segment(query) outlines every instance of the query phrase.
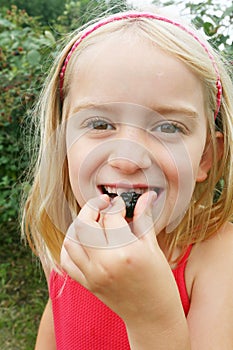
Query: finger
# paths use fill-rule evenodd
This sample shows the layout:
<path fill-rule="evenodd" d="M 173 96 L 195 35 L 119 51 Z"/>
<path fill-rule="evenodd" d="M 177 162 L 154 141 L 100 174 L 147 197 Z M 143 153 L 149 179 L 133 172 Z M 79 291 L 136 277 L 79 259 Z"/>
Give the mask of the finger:
<path fill-rule="evenodd" d="M 87 286 L 87 282 L 85 276 L 78 266 L 77 263 L 76 265 L 66 249 L 66 244 L 62 246 L 60 257 L 60 261 L 62 269 L 73 279 L 80 283 L 81 284 L 86 287 Z"/>
<path fill-rule="evenodd" d="M 83 213 L 81 220 L 78 214 L 77 218 L 74 221 L 72 225 L 70 227 L 67 233 L 67 237 L 65 238 L 69 238 L 69 239 L 77 244 L 81 245 L 84 251 L 88 256 L 88 252 L 85 248 L 91 247 L 94 248 L 102 248 L 107 246 L 107 242 L 104 230 L 103 229 L 98 222 L 95 221 L 90 219 L 88 221 L 88 217 L 85 217 Z"/>
<path fill-rule="evenodd" d="M 124 201 L 121 196 L 115 196 L 111 201 L 109 207 L 105 208 L 107 209 L 102 210 L 102 214 L 112 214 L 110 215 L 116 214 L 122 217 L 123 218 L 125 217 L 126 209 L 125 210 L 125 205 Z"/>
<path fill-rule="evenodd" d="M 104 227 L 104 223 L 103 222 L 105 215 L 105 214 L 109 214 L 113 215 L 114 214 L 118 214 L 122 217 L 124 218 L 126 213 L 125 205 L 124 202 L 120 196 L 118 196 L 110 200 L 110 203 L 108 207 L 104 209 L 100 212 L 100 217 L 98 221 L 101 226 Z"/>
<path fill-rule="evenodd" d="M 99 223 L 91 221 L 82 221 L 78 218 L 76 218 L 75 221 L 75 227 L 76 233 L 75 238 L 77 242 L 82 245 L 84 249 L 88 247 L 95 248 L 103 248 L 107 246 L 107 241 L 104 229 Z"/>
<path fill-rule="evenodd" d="M 137 240 L 136 236 L 132 233 L 129 226 L 124 217 L 125 215 L 125 205 L 123 199 L 119 196 L 115 197 L 111 204 L 104 212 L 102 220 L 102 224 L 104 228 L 108 245 L 108 247 L 117 247 L 131 243 Z"/>
<path fill-rule="evenodd" d="M 74 221 L 75 233 L 73 239 L 74 239 L 81 244 L 86 247 L 106 247 L 107 242 L 104 231 L 98 221 L 100 216 L 101 211 L 108 207 L 110 203 L 110 198 L 106 195 L 102 195 L 92 199 L 87 202 L 81 210 L 77 217 Z"/>
<path fill-rule="evenodd" d="M 70 252 L 75 252 L 74 257 L 78 254 L 82 260 L 84 260 L 87 264 L 89 261 L 89 257 L 87 253 L 81 243 L 78 235 L 77 230 L 75 226 L 74 222 L 73 222 L 68 229 L 66 236 L 64 240 L 63 245 L 69 254 L 70 256 Z"/>
<path fill-rule="evenodd" d="M 153 191 L 149 191 L 140 196 L 139 198 L 136 205 L 134 212 L 134 214 L 132 226 L 133 233 L 138 237 L 142 237 L 146 234 L 149 233 L 153 234 L 153 237 L 155 235 L 154 230 L 154 224 L 153 217 L 152 213 L 153 205 L 157 197 L 157 194 Z"/>
<path fill-rule="evenodd" d="M 101 211 L 108 207 L 110 203 L 110 198 L 108 195 L 104 194 L 94 198 L 90 199 L 83 207 L 80 211 L 78 216 L 80 220 L 85 221 L 98 221 L 100 213 L 100 211 Z"/>

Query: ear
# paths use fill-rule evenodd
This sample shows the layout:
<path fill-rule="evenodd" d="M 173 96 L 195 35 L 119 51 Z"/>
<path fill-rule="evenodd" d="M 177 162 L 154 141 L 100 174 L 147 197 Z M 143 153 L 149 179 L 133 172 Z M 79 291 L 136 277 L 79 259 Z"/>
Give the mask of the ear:
<path fill-rule="evenodd" d="M 198 171 L 196 179 L 196 182 L 201 182 L 205 181 L 208 176 L 208 173 L 212 166 L 213 162 L 213 150 L 211 142 L 207 142 L 200 162 Z M 215 134 L 216 142 L 217 160 L 221 159 L 221 158 L 223 154 L 224 146 L 224 138 L 222 133 L 220 132 L 216 132 Z"/>

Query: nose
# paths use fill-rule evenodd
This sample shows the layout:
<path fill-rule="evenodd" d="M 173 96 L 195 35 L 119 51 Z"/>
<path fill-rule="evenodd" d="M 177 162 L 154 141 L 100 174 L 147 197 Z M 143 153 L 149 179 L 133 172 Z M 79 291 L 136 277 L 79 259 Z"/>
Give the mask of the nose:
<path fill-rule="evenodd" d="M 151 166 L 152 162 L 149 151 L 142 145 L 134 141 L 128 140 L 118 140 L 115 145 L 114 149 L 110 155 L 108 159 L 108 164 L 113 167 L 118 169 L 120 171 L 125 174 L 132 174 L 140 170 L 145 170 Z"/>

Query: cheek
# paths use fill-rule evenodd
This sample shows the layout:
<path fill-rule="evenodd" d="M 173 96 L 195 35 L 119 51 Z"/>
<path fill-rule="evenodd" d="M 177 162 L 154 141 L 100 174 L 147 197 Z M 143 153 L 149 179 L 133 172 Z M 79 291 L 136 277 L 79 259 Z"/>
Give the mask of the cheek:
<path fill-rule="evenodd" d="M 167 149 L 167 157 L 164 156 L 164 160 L 161 165 L 163 171 L 166 177 L 168 187 L 167 190 L 166 212 L 168 217 L 166 231 L 170 232 L 175 229 L 182 219 L 183 218 L 191 200 L 195 185 L 195 177 L 198 159 L 194 159 L 193 155 L 189 152 L 187 147 L 176 145 L 172 145 L 174 146 Z"/>
<path fill-rule="evenodd" d="M 161 153 L 162 157 L 161 158 L 160 165 L 167 179 L 169 189 L 175 191 L 175 192 L 180 191 L 187 194 L 191 192 L 190 190 L 194 186 L 195 180 L 194 182 L 196 170 L 196 160 L 194 160 L 192 155 L 186 146 L 177 144 L 175 145 L 171 145 L 167 146 L 165 152 Z"/>
<path fill-rule="evenodd" d="M 97 178 L 100 171 L 106 162 L 107 156 L 109 151 L 107 146 L 93 143 L 89 140 L 87 143 L 85 139 L 80 140 L 71 146 L 67 153 L 69 176 L 70 181 L 72 190 L 76 199 L 81 207 L 91 198 L 98 196 L 100 194 L 98 189 L 96 185 L 97 183 Z"/>
<path fill-rule="evenodd" d="M 68 167 L 69 179 L 73 193 L 78 201 L 78 181 L 80 170 L 80 165 L 82 161 L 82 160 L 76 146 L 72 146 L 71 149 L 68 150 L 67 155 Z"/>
<path fill-rule="evenodd" d="M 87 166 L 87 159 L 91 159 L 91 149 L 87 146 L 86 142 L 82 142 L 81 140 L 75 143 L 67 150 L 67 155 L 69 178 L 72 190 L 77 201 L 81 208 L 86 201 L 87 201 L 88 197 L 88 193 L 87 193 L 91 180 L 91 176 L 93 169 L 89 166 Z"/>

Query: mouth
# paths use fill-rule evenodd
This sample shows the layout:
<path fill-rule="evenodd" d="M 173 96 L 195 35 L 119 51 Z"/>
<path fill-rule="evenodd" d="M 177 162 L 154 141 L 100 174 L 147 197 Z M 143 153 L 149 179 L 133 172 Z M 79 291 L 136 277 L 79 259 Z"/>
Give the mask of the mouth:
<path fill-rule="evenodd" d="M 126 219 L 130 219 L 133 218 L 134 212 L 135 207 L 138 199 L 143 193 L 150 191 L 155 191 L 157 194 L 157 198 L 161 192 L 161 188 L 157 187 L 144 186 L 136 185 L 132 186 L 108 185 L 101 185 L 100 188 L 103 194 L 107 194 L 110 198 L 113 198 L 117 196 L 121 196 L 125 203 L 126 211 Z"/>
<path fill-rule="evenodd" d="M 106 194 L 111 198 L 113 198 L 117 196 L 121 196 L 124 193 L 135 193 L 140 196 L 141 195 L 145 193 L 145 192 L 152 191 L 156 192 L 157 196 L 159 196 L 162 191 L 162 188 L 158 187 L 148 186 L 142 185 L 144 186 L 137 185 L 131 186 L 125 187 L 127 186 L 122 187 L 117 185 L 100 185 L 99 188 L 102 194 Z"/>

